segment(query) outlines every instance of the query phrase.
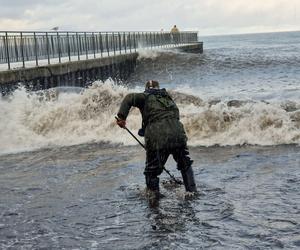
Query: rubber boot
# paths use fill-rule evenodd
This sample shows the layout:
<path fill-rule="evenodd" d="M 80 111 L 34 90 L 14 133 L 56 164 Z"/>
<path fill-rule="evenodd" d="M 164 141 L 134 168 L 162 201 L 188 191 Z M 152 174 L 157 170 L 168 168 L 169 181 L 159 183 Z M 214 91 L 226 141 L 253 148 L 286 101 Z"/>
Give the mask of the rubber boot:
<path fill-rule="evenodd" d="M 185 170 L 181 170 L 181 172 L 182 176 L 186 191 L 189 192 L 197 192 L 197 190 L 194 178 L 193 170 L 191 166 L 189 168 Z"/>
<path fill-rule="evenodd" d="M 158 177 L 154 177 L 146 176 L 146 183 L 148 191 L 150 191 L 149 194 L 150 197 L 148 198 L 153 198 L 158 199 L 159 197 L 159 179 Z"/>

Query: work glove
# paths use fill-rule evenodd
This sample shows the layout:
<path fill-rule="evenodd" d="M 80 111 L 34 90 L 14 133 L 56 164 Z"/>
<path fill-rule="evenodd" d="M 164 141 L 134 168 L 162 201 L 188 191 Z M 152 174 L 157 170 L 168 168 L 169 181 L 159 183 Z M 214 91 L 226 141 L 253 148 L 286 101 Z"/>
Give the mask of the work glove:
<path fill-rule="evenodd" d="M 122 119 L 116 117 L 116 121 L 117 125 L 121 128 L 125 128 L 126 126 L 126 120 L 122 120 Z"/>
<path fill-rule="evenodd" d="M 145 132 L 144 128 L 142 128 L 138 130 L 138 134 L 139 136 L 144 137 L 145 133 Z"/>

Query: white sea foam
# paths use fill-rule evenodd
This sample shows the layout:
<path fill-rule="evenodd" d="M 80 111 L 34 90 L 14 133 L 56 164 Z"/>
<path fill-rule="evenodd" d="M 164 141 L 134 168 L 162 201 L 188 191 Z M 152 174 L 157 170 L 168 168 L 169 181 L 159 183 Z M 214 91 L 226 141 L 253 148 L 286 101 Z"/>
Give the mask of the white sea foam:
<path fill-rule="evenodd" d="M 152 50 L 141 48 L 139 48 L 138 52 L 139 56 L 138 54 L 138 59 L 147 58 L 153 59 L 159 56 L 159 53 L 162 53 L 157 50 Z"/>
<path fill-rule="evenodd" d="M 130 135 L 115 125 L 115 115 L 124 96 L 134 90 L 118 85 L 109 80 L 105 82 L 95 82 L 91 87 L 84 89 L 79 93 L 62 92 L 55 89 L 29 93 L 23 88 L 19 88 L 10 96 L 0 98 L 0 114 L 1 118 L 0 127 L 0 153 L 10 153 L 46 147 L 71 145 L 94 142 L 121 143 L 125 145 L 137 144 Z M 202 100 L 198 97 L 178 92 L 170 91 L 179 106 L 182 120 L 189 138 L 189 145 L 196 146 L 227 145 L 255 144 L 262 145 L 274 145 L 296 143 L 300 143 L 300 104 L 293 102 L 267 104 L 263 102 L 238 102 L 240 101 L 211 103 Z M 141 117 L 138 109 L 133 108 L 127 120 L 128 127 L 136 134 L 141 124 Z"/>

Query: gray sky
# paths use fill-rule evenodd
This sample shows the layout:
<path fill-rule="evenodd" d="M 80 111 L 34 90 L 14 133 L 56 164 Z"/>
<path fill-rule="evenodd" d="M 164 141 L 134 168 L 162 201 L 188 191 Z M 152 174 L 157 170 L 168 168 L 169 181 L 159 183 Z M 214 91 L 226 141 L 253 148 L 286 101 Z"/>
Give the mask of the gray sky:
<path fill-rule="evenodd" d="M 123 31 L 128 30 L 132 31 L 145 30 L 169 30 L 175 24 L 182 30 L 198 30 L 200 35 L 226 34 L 281 31 L 300 30 L 300 0 L 142 0 L 23 0 L 0 0 L 0 30 L 48 30 L 56 26 L 61 30 L 84 31 Z"/>

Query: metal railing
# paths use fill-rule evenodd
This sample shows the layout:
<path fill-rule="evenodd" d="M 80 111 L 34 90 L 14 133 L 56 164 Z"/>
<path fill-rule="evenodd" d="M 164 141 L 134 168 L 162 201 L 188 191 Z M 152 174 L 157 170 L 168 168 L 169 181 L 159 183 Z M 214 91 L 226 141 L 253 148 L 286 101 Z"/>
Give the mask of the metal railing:
<path fill-rule="evenodd" d="M 54 63 L 58 63 L 70 61 L 84 60 L 94 58 L 110 56 L 120 54 L 136 52 L 140 48 L 147 48 L 151 49 L 159 47 L 173 47 L 182 44 L 194 43 L 197 42 L 197 32 L 181 32 L 177 34 L 172 34 L 168 32 L 18 32 L 0 31 L 0 66 L 7 63 L 7 69 L 12 69 L 12 63 L 14 67 L 36 66 Z"/>

